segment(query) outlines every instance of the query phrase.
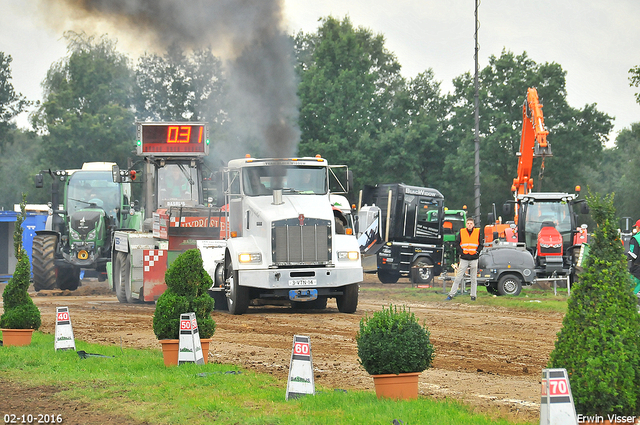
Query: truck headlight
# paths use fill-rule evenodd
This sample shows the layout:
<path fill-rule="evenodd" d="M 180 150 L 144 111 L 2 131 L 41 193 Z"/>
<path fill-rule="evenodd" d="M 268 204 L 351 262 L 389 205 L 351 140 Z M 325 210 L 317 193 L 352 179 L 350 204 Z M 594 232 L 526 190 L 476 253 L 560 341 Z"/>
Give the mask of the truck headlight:
<path fill-rule="evenodd" d="M 261 253 L 240 253 L 238 257 L 240 263 L 261 263 L 262 261 L 262 257 Z"/>
<path fill-rule="evenodd" d="M 78 232 L 73 229 L 70 229 L 70 234 L 71 238 L 76 239 L 76 240 L 81 238 Z"/>
<path fill-rule="evenodd" d="M 96 235 L 96 231 L 95 229 L 91 231 L 90 231 L 87 236 L 87 239 L 91 239 L 91 240 L 95 239 Z"/>
<path fill-rule="evenodd" d="M 359 252 L 357 251 L 351 251 L 345 252 L 347 251 L 340 252 L 339 250 L 338 255 L 338 260 L 348 260 L 355 261 L 359 259 Z"/>

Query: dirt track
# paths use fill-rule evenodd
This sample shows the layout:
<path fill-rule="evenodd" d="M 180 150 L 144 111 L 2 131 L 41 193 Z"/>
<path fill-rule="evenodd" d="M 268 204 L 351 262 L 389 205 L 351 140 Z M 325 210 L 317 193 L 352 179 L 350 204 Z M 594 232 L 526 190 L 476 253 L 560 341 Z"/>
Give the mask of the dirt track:
<path fill-rule="evenodd" d="M 326 311 L 293 311 L 284 307 L 251 307 L 247 315 L 235 316 L 220 312 L 213 313 L 217 328 L 211 346 L 210 361 L 236 364 L 287 379 L 293 334 L 310 335 L 316 384 L 325 387 L 348 389 L 373 389 L 372 379 L 358 363 L 355 337 L 360 320 L 366 312 L 373 312 L 390 303 L 405 303 L 421 319 L 426 320 L 436 352 L 435 365 L 420 376 L 420 394 L 436 398 L 448 397 L 463 400 L 482 411 L 495 413 L 501 416 L 535 421 L 539 417 L 540 379 L 541 370 L 546 364 L 562 320 L 560 313 L 532 313 L 457 302 L 409 303 L 394 298 L 394 290 L 408 284 L 384 285 L 368 275 L 361 287 L 377 286 L 384 289 L 384 296 L 361 290 L 358 311 L 352 315 L 338 313 L 334 300 L 330 300 Z M 41 294 L 33 297 L 42 314 L 43 324 L 40 330 L 46 333 L 54 333 L 55 307 L 69 305 L 75 337 L 80 340 L 133 347 L 161 348 L 152 331 L 153 305 L 121 305 L 103 284 L 92 280 L 74 292 Z M 484 290 L 479 289 L 480 298 L 488 296 Z"/>

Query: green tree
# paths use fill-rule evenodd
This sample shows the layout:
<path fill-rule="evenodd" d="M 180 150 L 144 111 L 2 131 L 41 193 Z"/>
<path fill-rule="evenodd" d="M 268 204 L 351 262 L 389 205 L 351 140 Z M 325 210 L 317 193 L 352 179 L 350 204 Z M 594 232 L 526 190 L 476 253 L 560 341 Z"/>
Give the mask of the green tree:
<path fill-rule="evenodd" d="M 479 72 L 479 99 L 481 159 L 481 185 L 483 213 L 488 212 L 492 203 L 500 205 L 512 195 L 510 190 L 513 179 L 517 174 L 517 154 L 519 150 L 523 119 L 522 108 L 529 87 L 536 87 L 543 107 L 545 125 L 550 134 L 547 139 L 551 145 L 554 157 L 546 159 L 544 175 L 540 178 L 541 159 L 535 159 L 532 171 L 536 191 L 572 191 L 575 185 L 584 184 L 587 176 L 586 168 L 595 165 L 612 126 L 611 117 L 597 110 L 595 105 L 587 105 L 582 109 L 571 108 L 566 101 L 565 72 L 558 63 L 538 64 L 527 56 L 526 52 L 518 56 L 504 50 L 500 57 L 490 56 L 488 65 Z M 472 74 L 467 73 L 454 79 L 454 91 L 451 101 L 454 105 L 449 125 L 451 144 L 450 154 L 446 159 L 445 173 L 449 178 L 443 193 L 456 203 L 468 203 L 473 197 L 474 163 L 474 87 Z"/>
<path fill-rule="evenodd" d="M 37 173 L 39 169 L 37 165 L 41 147 L 41 138 L 33 132 L 13 128 L 9 133 L 11 142 L 6 145 L 3 153 L 0 157 L 0 181 L 7 182 L 12 182 L 12 184 L 5 184 L 0 186 L 0 207 L 9 210 L 13 210 L 15 204 L 19 204 L 23 193 L 29 194 L 29 203 L 44 203 L 48 201 L 45 191 L 35 190 L 32 176 Z"/>
<path fill-rule="evenodd" d="M 98 39 L 77 33 L 69 32 L 64 34 L 67 40 L 69 55 L 51 66 L 43 83 L 45 99 L 33 119 L 34 126 L 43 134 L 43 146 L 41 158 L 43 167 L 76 168 L 88 161 L 113 161 L 123 165 L 132 150 L 135 135 L 134 118 L 130 105 L 133 89 L 133 74 L 127 57 L 116 50 L 116 42 L 104 36 Z"/>
<path fill-rule="evenodd" d="M 616 217 L 612 194 L 602 198 L 597 194 L 587 199 L 594 219 L 597 225 L 593 234 L 585 269 L 573 289 L 561 330 L 550 357 L 549 366 L 555 368 L 565 368 L 569 376 L 577 412 L 586 415 L 638 415 L 640 410 L 640 316 L 635 308 L 637 300 L 632 291 L 631 277 L 627 270 L 623 247 L 617 229 Z"/>
<path fill-rule="evenodd" d="M 632 217 L 634 223 L 640 210 L 640 201 L 636 194 L 636 182 L 640 180 L 640 123 L 633 123 L 631 127 L 621 130 L 616 139 L 614 146 L 604 150 L 599 159 L 597 166 L 590 169 L 589 183 L 590 187 L 603 193 L 616 193 L 615 203 L 616 209 L 622 217 Z"/>
<path fill-rule="evenodd" d="M 25 110 L 25 108 L 31 104 L 22 94 L 16 93 L 11 82 L 12 77 L 10 65 L 13 59 L 10 55 L 0 52 L 0 151 L 3 151 L 6 145 L 12 143 L 13 132 L 10 130 L 15 129 L 15 124 L 11 122 L 17 115 Z"/>
<path fill-rule="evenodd" d="M 222 123 L 224 84 L 221 61 L 208 49 L 198 50 L 187 56 L 179 46 L 175 44 L 170 46 L 164 56 L 147 53 L 140 58 L 135 72 L 136 78 L 135 101 L 137 120 L 178 121 L 206 121 L 213 125 Z"/>
<path fill-rule="evenodd" d="M 640 66 L 635 66 L 629 70 L 630 76 L 629 78 L 630 82 L 630 86 L 635 87 L 640 87 Z M 640 103 L 640 92 L 639 92 L 635 94 L 637 103 Z"/>
<path fill-rule="evenodd" d="M 309 34 L 298 33 L 295 43 L 301 80 L 298 91 L 301 104 L 299 123 L 302 134 L 298 153 L 303 156 L 320 154 L 331 163 L 345 163 L 351 166 L 358 182 L 368 181 L 373 154 L 370 146 L 376 143 L 380 134 L 391 129 L 394 96 L 403 85 L 399 64 L 393 54 L 384 47 L 384 38 L 364 28 L 354 28 L 348 17 L 341 21 L 332 17 L 322 18 L 318 33 Z"/>

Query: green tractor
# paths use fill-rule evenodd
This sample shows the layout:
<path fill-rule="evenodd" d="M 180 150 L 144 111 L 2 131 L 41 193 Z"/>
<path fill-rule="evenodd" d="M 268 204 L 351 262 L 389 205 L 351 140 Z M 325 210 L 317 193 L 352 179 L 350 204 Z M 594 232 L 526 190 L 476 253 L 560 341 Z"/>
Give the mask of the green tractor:
<path fill-rule="evenodd" d="M 51 289 L 75 290 L 79 286 L 81 269 L 96 271 L 100 281 L 106 279 L 106 264 L 111 258 L 111 242 L 113 231 L 117 229 L 141 229 L 141 213 L 133 208 L 131 200 L 131 182 L 115 183 L 111 172 L 115 163 L 95 162 L 84 164 L 81 170 L 46 170 L 36 175 L 35 182 L 37 188 L 44 187 L 44 174 L 48 174 L 52 177 L 50 212 L 44 230 L 36 231 L 33 241 L 32 252 L 33 282 L 35 291 Z"/>
<path fill-rule="evenodd" d="M 451 265 L 457 262 L 456 242 L 455 244 L 456 235 L 466 224 L 467 211 L 466 206 L 459 210 L 452 210 L 445 207 L 445 216 L 443 224 L 444 255 L 445 271 L 449 272 L 453 272 Z"/>

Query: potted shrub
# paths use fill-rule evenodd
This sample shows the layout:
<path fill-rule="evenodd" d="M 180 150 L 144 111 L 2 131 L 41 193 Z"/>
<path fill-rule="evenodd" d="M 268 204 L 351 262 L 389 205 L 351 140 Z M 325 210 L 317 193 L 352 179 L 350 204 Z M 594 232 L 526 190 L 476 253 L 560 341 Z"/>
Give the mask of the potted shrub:
<path fill-rule="evenodd" d="M 360 327 L 356 337 L 358 350 L 359 362 L 374 379 L 377 397 L 402 398 L 417 398 L 418 392 L 418 375 L 431 366 L 434 356 L 434 348 L 430 341 L 430 334 L 426 326 L 419 323 L 414 314 L 403 306 L 399 309 L 391 304 L 388 309 L 384 308 L 380 311 L 375 312 L 371 317 L 365 316 L 360 322 Z"/>
<path fill-rule="evenodd" d="M 214 301 L 207 293 L 212 284 L 211 278 L 203 267 L 201 252 L 197 249 L 190 249 L 178 256 L 165 273 L 165 282 L 168 289 L 158 298 L 153 321 L 153 329 L 156 336 L 161 342 L 166 365 L 178 364 L 180 314 L 195 312 L 204 356 L 206 364 L 208 356 L 208 347 L 211 337 L 215 331 L 215 321 L 211 318 L 211 313 L 214 307 Z"/>
<path fill-rule="evenodd" d="M 602 418 L 601 423 L 616 415 L 621 416 L 640 415 L 640 316 L 636 309 L 637 298 L 633 295 L 631 277 L 628 271 L 622 243 L 617 228 L 612 194 L 601 198 L 598 194 L 590 195 L 587 199 L 596 227 L 591 239 L 589 254 L 583 271 L 572 289 L 562 327 L 550 356 L 549 368 L 566 368 L 569 376 L 576 412 L 585 416 Z"/>
<path fill-rule="evenodd" d="M 40 312 L 29 295 L 28 290 L 30 283 L 30 265 L 29 258 L 22 244 L 22 224 L 25 218 L 26 197 L 23 193 L 23 198 L 20 205 L 21 213 L 17 218 L 13 237 L 15 256 L 17 260 L 15 271 L 4 290 L 2 295 L 4 312 L 0 318 L 0 327 L 2 331 L 3 342 L 4 346 L 17 345 L 30 345 L 33 331 L 39 329 L 41 322 Z"/>

